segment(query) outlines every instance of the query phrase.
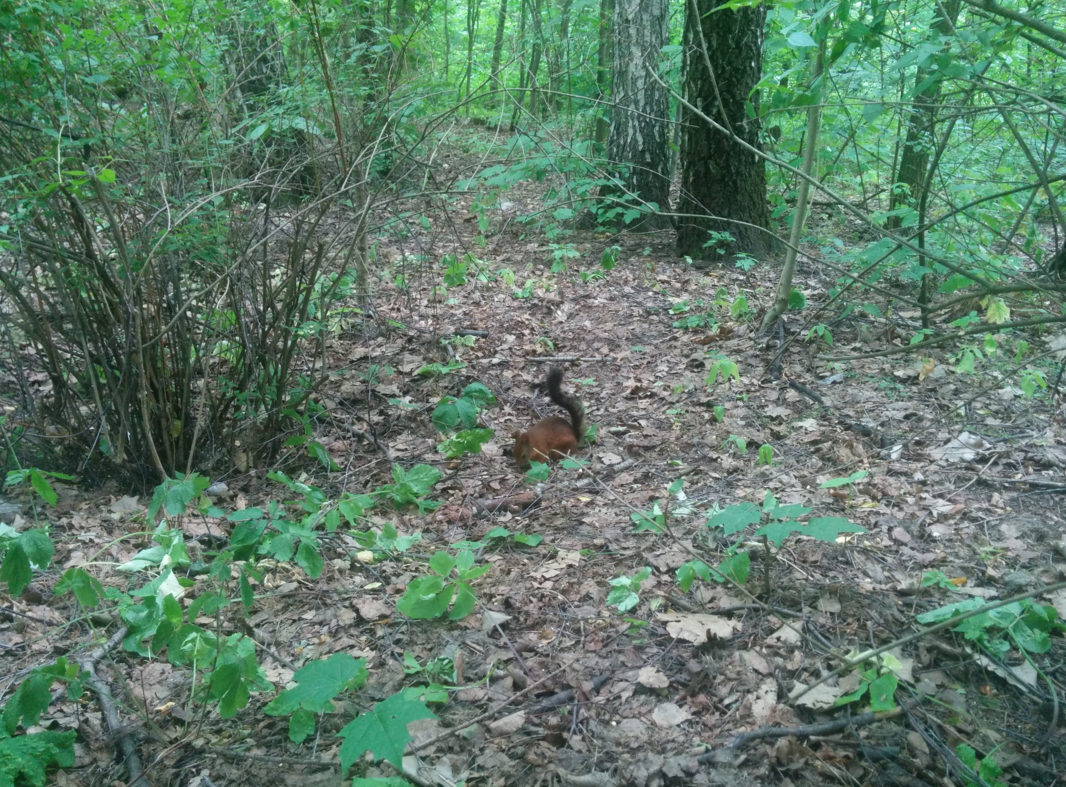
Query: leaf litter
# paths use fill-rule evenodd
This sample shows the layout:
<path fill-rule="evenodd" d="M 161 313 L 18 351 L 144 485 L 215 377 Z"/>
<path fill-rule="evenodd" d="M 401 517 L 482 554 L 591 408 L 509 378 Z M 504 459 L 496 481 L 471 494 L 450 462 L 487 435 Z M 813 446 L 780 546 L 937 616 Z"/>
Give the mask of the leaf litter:
<path fill-rule="evenodd" d="M 782 379 L 817 388 L 824 404 L 764 375 L 770 356 L 754 346 L 752 322 L 725 316 L 714 330 L 675 329 L 678 303 L 744 292 L 754 309 L 773 288 L 773 269 L 688 268 L 674 257 L 668 236 L 574 239 L 582 260 L 598 260 L 605 245 L 621 245 L 617 266 L 603 279 L 585 283 L 550 274 L 547 248 L 498 235 L 483 255 L 491 266 L 524 267 L 551 286 L 519 301 L 504 282 L 477 282 L 444 294 L 408 293 L 382 281 L 375 308 L 408 328 L 335 338 L 329 352 L 334 377 L 319 399 L 330 415 L 315 435 L 341 469 L 328 475 L 304 463 L 309 480 L 332 494 L 366 492 L 394 482 L 391 465 L 440 467 L 436 511 L 374 509 L 372 525 L 423 539 L 399 558 L 370 563 L 352 538 L 339 534 L 326 548 L 326 570 L 314 581 L 291 563 L 279 563 L 263 577 L 248 625 L 274 693 L 255 694 L 235 724 L 189 700 L 189 676 L 164 661 L 112 656 L 111 683 L 127 692 L 126 723 L 142 727 L 156 784 L 194 772 L 214 783 L 306 784 L 323 778 L 323 764 L 361 763 L 362 742 L 393 765 L 359 766 L 365 775 L 408 775 L 424 784 L 537 785 L 548 768 L 564 784 L 586 775 L 607 785 L 914 783 L 916 773 L 945 768 L 940 750 L 964 742 L 1010 769 L 1012 784 L 1038 784 L 1064 756 L 1063 712 L 1053 716 L 1046 685 L 1015 650 L 1004 659 L 948 631 L 911 643 L 893 655 L 906 714 L 834 732 L 770 737 L 732 748 L 738 734 L 771 727 L 802 728 L 848 715 L 833 704 L 867 684 L 855 669 L 793 699 L 852 655 L 916 631 L 915 615 L 962 597 L 995 600 L 1061 579 L 1066 558 L 1060 497 L 1030 493 L 1062 482 L 1065 453 L 1062 413 L 1007 392 L 980 399 L 979 409 L 956 409 L 973 385 L 937 352 L 929 363 L 875 358 L 853 362 L 831 381 L 811 348 L 797 344 L 784 355 Z M 739 545 L 752 561 L 748 589 L 758 595 L 767 569 L 771 593 L 758 604 L 734 588 L 699 582 L 682 594 L 674 573 L 696 555 L 716 565 L 731 543 L 703 526 L 708 514 L 743 501 L 762 505 L 767 491 L 779 502 L 854 521 L 867 532 L 843 543 L 792 537 L 766 561 L 765 542 L 752 538 Z M 93 565 L 106 586 L 124 583 L 115 569 L 150 544 L 127 534 L 143 528 L 143 503 L 119 489 L 104 497 L 65 486 L 53 522 L 57 570 Z M 545 398 L 533 396 L 553 357 L 567 357 L 566 386 L 582 401 L 597 435 L 579 457 L 587 471 L 558 469 L 544 481 L 528 483 L 512 464 L 506 436 L 552 411 Z M 492 569 L 473 583 L 477 604 L 470 616 L 454 622 L 407 620 L 395 604 L 434 552 L 500 528 L 545 539 L 534 548 L 510 544 L 477 553 Z M 38 574 L 0 625 L 0 671 L 12 677 L 83 645 L 88 628 L 58 625 L 76 615 L 68 597 L 52 596 L 53 573 Z M 294 747 L 284 719 L 264 715 L 263 707 L 294 683 L 303 664 L 340 655 L 366 660 L 367 685 L 318 716 L 318 735 Z M 494 393 L 497 403 L 479 416 L 495 435 L 478 453 L 443 461 L 430 414 L 437 401 L 477 381 Z M 94 784 L 117 775 L 95 702 L 56 702 L 40 724 L 79 729 L 75 766 L 62 771 L 59 784 Z M 445 656 L 456 668 L 454 688 L 428 719 L 397 691 L 418 682 L 403 670 L 407 653 L 420 665 Z M 216 503 L 235 511 L 288 498 L 259 470 L 213 478 Z M 621 615 L 606 605 L 610 579 L 632 576 L 644 566 L 654 566 L 634 608 Z M 187 518 L 190 550 L 226 534 L 226 521 Z M 838 351 L 879 349 L 860 339 L 860 320 L 852 317 L 834 327 Z M 406 723 L 417 753 L 375 723 L 391 702 Z M 737 378 L 707 386 L 713 352 L 737 363 Z M 633 516 L 657 505 L 669 527 L 635 532 Z M 869 474 L 838 493 L 821 485 L 860 470 Z M 1059 635 L 1039 663 L 1062 665 L 1066 650 Z M 465 363 L 450 375 L 419 375 L 426 363 Z M 827 284 L 814 275 L 800 285 L 813 303 Z M 438 341 L 461 330 L 481 332 L 472 345 Z M 921 587 L 922 576 L 935 569 L 952 587 Z M 1042 600 L 1065 612 L 1064 590 Z M 886 757 L 899 774 L 880 783 Z M 771 464 L 756 462 L 763 445 L 772 446 Z M 301 461 L 290 453 L 286 471 L 298 476 Z M 371 382 L 362 375 L 372 361 L 380 372 Z M 684 498 L 667 490 L 680 477 Z"/>

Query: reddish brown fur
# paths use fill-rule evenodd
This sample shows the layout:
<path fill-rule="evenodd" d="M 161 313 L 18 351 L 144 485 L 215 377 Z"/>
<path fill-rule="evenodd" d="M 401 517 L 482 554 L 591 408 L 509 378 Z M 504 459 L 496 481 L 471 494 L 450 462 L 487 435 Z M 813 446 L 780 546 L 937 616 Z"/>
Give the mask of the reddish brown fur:
<path fill-rule="evenodd" d="M 528 468 L 531 461 L 544 462 L 571 454 L 576 450 L 584 432 L 584 417 L 582 409 L 576 399 L 561 392 L 562 370 L 554 367 L 549 373 L 547 383 L 549 396 L 553 402 L 567 410 L 570 415 L 570 420 L 560 416 L 551 416 L 541 420 L 525 432 L 517 431 L 512 435 L 515 441 L 513 453 L 519 468 Z"/>

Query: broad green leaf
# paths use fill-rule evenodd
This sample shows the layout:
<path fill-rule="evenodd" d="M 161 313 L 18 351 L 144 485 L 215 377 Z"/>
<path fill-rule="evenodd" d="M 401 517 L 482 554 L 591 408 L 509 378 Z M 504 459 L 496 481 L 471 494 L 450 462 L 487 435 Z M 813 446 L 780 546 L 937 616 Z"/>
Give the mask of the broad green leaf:
<path fill-rule="evenodd" d="M 310 710 L 298 709 L 291 714 L 289 721 L 288 733 L 290 741 L 298 745 L 314 733 L 315 727 L 314 715 Z"/>
<path fill-rule="evenodd" d="M 411 737 L 407 729 L 408 724 L 419 719 L 438 718 L 423 703 L 407 699 L 397 694 L 379 703 L 370 711 L 353 720 L 337 734 L 345 740 L 340 749 L 340 755 L 343 775 L 367 750 L 372 751 L 375 761 L 385 759 L 402 772 L 402 754 Z"/>
<path fill-rule="evenodd" d="M 430 619 L 441 616 L 447 611 L 455 591 L 455 585 L 451 583 L 445 585 L 443 577 L 435 575 L 418 578 L 409 583 L 403 595 L 397 602 L 397 609 L 402 613 L 414 619 Z"/>
<path fill-rule="evenodd" d="M 726 536 L 730 535 L 761 521 L 761 513 L 760 508 L 756 503 L 747 502 L 729 506 L 707 520 L 706 527 L 722 527 Z"/>
<path fill-rule="evenodd" d="M 368 676 L 365 659 L 356 659 L 347 653 L 334 653 L 327 659 L 320 659 L 309 662 L 295 672 L 293 679 L 297 685 L 283 691 L 263 708 L 265 713 L 272 716 L 286 715 L 302 709 L 317 713 L 332 711 L 332 699 L 343 691 L 364 686 Z"/>
<path fill-rule="evenodd" d="M 871 711 L 875 712 L 888 711 L 896 708 L 894 697 L 895 692 L 898 686 L 898 679 L 892 672 L 888 672 L 869 683 L 870 707 Z"/>

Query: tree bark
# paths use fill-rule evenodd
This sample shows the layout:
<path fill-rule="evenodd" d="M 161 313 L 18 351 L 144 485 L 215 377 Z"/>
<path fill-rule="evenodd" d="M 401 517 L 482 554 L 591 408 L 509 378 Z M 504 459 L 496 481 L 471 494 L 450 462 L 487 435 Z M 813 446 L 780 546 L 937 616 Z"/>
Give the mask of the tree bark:
<path fill-rule="evenodd" d="M 493 89 L 499 89 L 498 78 L 500 67 L 507 15 L 508 4 L 507 0 L 500 0 L 500 4 L 492 53 L 490 73 L 490 79 Z"/>
<path fill-rule="evenodd" d="M 936 145 L 935 128 L 940 101 L 941 80 L 937 79 L 929 81 L 932 74 L 929 68 L 920 67 L 917 71 L 916 82 L 916 95 L 907 117 L 907 132 L 890 199 L 890 211 L 906 205 L 916 206 L 920 203 L 930 152 Z M 942 37 L 952 36 L 962 0 L 946 0 L 941 6 L 947 14 L 947 19 L 938 11 L 932 27 Z M 890 215 L 886 225 L 891 229 L 898 229 L 902 223 L 902 216 Z"/>
<path fill-rule="evenodd" d="M 607 145 L 609 161 L 617 168 L 618 185 L 601 188 L 600 197 L 613 197 L 625 204 L 647 206 L 651 202 L 654 214 L 669 208 L 669 109 L 666 87 L 649 73 L 649 68 L 657 71 L 661 49 L 668 41 L 668 4 L 666 0 L 615 0 L 613 24 L 614 44 L 611 121 Z M 666 219 L 644 217 L 642 227 L 667 225 Z"/>
<path fill-rule="evenodd" d="M 610 71 L 613 56 L 611 45 L 613 38 L 611 34 L 611 23 L 614 7 L 614 0 L 600 0 L 599 41 L 597 56 L 597 73 L 596 77 L 597 95 L 600 101 L 607 101 Z M 609 130 L 609 121 L 606 107 L 601 104 L 596 124 L 595 140 L 598 145 L 603 145 L 607 141 Z"/>
<path fill-rule="evenodd" d="M 730 132 L 726 133 L 709 127 L 686 107 L 682 112 L 681 168 L 683 172 L 678 212 L 685 215 L 678 219 L 678 253 L 699 258 L 717 258 L 717 250 L 765 256 L 775 250 L 776 243 L 770 232 L 764 160 L 734 143 L 731 134 L 760 149 L 759 94 L 753 91 L 761 76 L 763 35 L 766 12 L 765 5 L 713 12 L 725 0 L 687 0 L 684 32 L 683 87 L 685 99 Z M 712 248 L 704 245 L 713 238 L 709 232 L 728 233 L 736 242 L 728 245 L 723 238 Z"/>

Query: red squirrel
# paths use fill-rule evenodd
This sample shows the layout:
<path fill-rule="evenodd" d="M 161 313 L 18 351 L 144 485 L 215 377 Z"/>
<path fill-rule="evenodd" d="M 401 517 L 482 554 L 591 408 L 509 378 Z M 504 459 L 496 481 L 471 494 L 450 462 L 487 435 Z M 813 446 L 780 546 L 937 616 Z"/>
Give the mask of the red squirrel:
<path fill-rule="evenodd" d="M 561 387 L 563 372 L 559 367 L 550 369 L 547 380 L 548 395 L 552 402 L 566 410 L 570 416 L 569 420 L 561 416 L 552 416 L 542 419 L 525 432 L 517 431 L 513 433 L 514 443 L 513 453 L 518 466 L 524 469 L 530 467 L 530 461 L 545 462 L 573 453 L 584 436 L 585 427 L 583 409 L 576 399 L 562 392 Z"/>

